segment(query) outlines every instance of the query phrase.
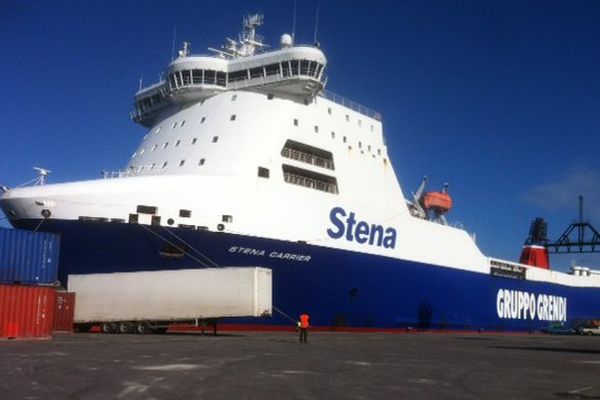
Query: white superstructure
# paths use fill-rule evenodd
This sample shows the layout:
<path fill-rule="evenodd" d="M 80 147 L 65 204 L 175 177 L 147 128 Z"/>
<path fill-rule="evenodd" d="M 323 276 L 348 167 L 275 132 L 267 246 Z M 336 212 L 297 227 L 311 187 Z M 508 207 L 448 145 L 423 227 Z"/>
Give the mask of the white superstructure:
<path fill-rule="evenodd" d="M 189 43 L 180 51 L 180 56 L 166 67 L 165 80 L 136 92 L 133 119 L 149 129 L 123 171 L 105 174 L 105 179 L 19 188 L 3 193 L 2 206 L 11 219 L 55 218 L 65 220 L 94 220 L 220 231 L 331 247 L 489 274 L 491 261 L 483 255 L 469 234 L 463 230 L 415 216 L 411 211 L 396 177 L 383 137 L 381 116 L 377 113 L 324 91 L 326 59 L 319 47 L 294 45 L 289 35 L 283 35 L 280 49 L 260 53 L 264 46 L 254 30 L 263 20 L 254 16 L 246 19 L 245 32 L 239 41 L 232 41 L 215 56 L 194 56 L 189 54 Z M 534 271 L 532 279 L 580 286 L 600 285 L 599 276 L 574 276 L 548 271 Z"/>

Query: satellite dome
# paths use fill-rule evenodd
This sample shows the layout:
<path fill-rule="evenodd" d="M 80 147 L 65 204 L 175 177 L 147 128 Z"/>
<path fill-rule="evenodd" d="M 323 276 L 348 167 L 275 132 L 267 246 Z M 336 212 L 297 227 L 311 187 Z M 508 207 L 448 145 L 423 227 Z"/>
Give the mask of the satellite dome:
<path fill-rule="evenodd" d="M 281 36 L 280 43 L 282 48 L 287 48 L 292 46 L 293 44 L 293 39 L 291 35 L 286 33 Z"/>

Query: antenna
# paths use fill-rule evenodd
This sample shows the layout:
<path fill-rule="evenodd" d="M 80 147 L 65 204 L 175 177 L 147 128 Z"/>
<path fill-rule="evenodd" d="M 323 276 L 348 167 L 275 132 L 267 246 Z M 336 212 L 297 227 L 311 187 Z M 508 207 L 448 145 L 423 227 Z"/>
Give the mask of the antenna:
<path fill-rule="evenodd" d="M 173 61 L 175 57 L 175 48 L 176 32 L 176 28 L 174 24 L 173 29 L 172 45 L 171 60 L 172 61 Z"/>
<path fill-rule="evenodd" d="M 295 36 L 296 22 L 297 4 L 297 0 L 294 0 L 293 19 L 292 36 L 292 40 L 293 38 L 295 43 Z"/>
<path fill-rule="evenodd" d="M 319 15 L 320 7 L 320 0 L 318 0 L 316 10 L 315 23 L 314 40 L 314 44 L 318 46 L 317 36 L 318 32 Z"/>

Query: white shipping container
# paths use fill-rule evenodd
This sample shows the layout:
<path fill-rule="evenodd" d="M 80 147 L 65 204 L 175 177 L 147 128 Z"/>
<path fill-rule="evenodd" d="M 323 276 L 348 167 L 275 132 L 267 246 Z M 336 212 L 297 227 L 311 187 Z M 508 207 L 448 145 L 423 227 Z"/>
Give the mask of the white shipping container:
<path fill-rule="evenodd" d="M 220 268 L 97 274 L 68 275 L 68 290 L 76 293 L 75 323 L 106 321 L 139 321 L 184 320 L 202 318 L 260 316 L 272 314 L 272 273 L 270 269 L 255 267 L 226 267 Z"/>

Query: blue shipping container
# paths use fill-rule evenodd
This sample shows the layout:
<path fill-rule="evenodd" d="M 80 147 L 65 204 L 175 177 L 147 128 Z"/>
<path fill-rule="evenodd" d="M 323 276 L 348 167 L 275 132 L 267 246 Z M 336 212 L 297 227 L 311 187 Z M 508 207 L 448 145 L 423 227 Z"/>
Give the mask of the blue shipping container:
<path fill-rule="evenodd" d="M 12 229 L 0 228 L 0 282 L 7 283 L 36 284 L 51 284 L 57 281 L 60 241 L 60 235 L 54 234 Z"/>

